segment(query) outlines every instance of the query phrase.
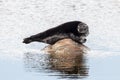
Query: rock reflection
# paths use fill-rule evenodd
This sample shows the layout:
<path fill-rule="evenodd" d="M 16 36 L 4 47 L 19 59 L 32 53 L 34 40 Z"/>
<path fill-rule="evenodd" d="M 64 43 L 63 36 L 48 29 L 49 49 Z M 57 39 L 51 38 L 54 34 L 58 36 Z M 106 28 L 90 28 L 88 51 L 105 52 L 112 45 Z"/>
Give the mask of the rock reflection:
<path fill-rule="evenodd" d="M 88 67 L 86 65 L 86 59 L 84 55 L 85 55 L 87 49 L 84 45 L 80 45 L 76 43 L 71 40 L 67 39 L 63 40 L 62 40 L 56 43 L 55 45 L 47 47 L 45 50 L 48 50 L 46 51 L 50 53 L 48 54 L 44 54 L 26 53 L 25 56 L 24 61 L 25 59 L 25 64 L 26 68 L 30 71 L 33 70 L 39 72 L 43 71 L 46 72 L 47 70 L 47 73 L 52 72 L 56 72 L 56 74 L 52 76 L 60 76 L 62 78 L 72 78 L 70 79 L 77 78 L 86 78 L 84 77 L 88 76 Z"/>

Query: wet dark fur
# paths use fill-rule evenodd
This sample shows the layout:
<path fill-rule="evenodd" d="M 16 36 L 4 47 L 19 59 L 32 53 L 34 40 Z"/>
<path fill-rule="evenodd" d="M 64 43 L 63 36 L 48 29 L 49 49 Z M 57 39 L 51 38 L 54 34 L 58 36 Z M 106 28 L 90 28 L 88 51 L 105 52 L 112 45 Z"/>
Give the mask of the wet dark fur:
<path fill-rule="evenodd" d="M 78 43 L 82 43 L 81 44 L 86 41 L 86 39 L 82 37 L 88 33 L 79 33 L 77 29 L 78 28 L 78 24 L 83 22 L 77 21 L 70 21 L 72 22 L 68 22 L 60 25 L 56 27 L 52 28 L 48 30 L 35 35 L 33 35 L 29 37 L 24 39 L 23 43 L 26 43 L 27 44 L 34 41 L 43 42 L 44 43 L 51 44 L 51 45 L 62 39 L 69 38 Z M 84 41 L 81 41 L 82 40 Z"/>

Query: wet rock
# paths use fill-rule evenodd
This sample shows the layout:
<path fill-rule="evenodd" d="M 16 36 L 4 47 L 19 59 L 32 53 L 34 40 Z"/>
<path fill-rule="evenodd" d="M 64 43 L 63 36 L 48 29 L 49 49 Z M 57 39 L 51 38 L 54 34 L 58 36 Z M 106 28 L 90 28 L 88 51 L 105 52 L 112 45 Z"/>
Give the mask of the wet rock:
<path fill-rule="evenodd" d="M 65 39 L 61 40 L 57 42 L 53 45 L 49 45 L 49 46 L 45 48 L 45 52 L 46 50 L 49 54 L 50 52 L 49 61 L 50 59 L 49 64 L 51 65 L 50 69 L 52 70 L 56 70 L 65 74 L 77 74 L 81 76 L 85 76 L 84 77 L 88 75 L 88 69 L 86 65 L 86 60 L 84 56 L 84 55 L 87 51 L 89 49 L 85 46 L 81 44 L 79 44 L 75 42 L 70 39 Z"/>
<path fill-rule="evenodd" d="M 60 54 L 58 53 L 64 54 L 68 54 L 73 53 L 71 54 L 78 53 L 85 53 L 88 49 L 85 45 L 81 44 L 79 44 L 70 39 L 64 39 L 62 40 L 61 40 L 57 42 L 53 45 L 50 45 L 44 48 L 44 52 L 45 51 L 49 53 L 57 53 Z"/>

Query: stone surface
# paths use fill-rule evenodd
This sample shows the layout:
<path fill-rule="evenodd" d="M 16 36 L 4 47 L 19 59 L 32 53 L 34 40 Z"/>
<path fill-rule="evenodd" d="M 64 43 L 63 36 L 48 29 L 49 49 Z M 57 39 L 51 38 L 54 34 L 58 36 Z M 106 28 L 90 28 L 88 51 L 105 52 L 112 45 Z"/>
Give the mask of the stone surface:
<path fill-rule="evenodd" d="M 48 52 L 49 53 L 66 53 L 64 54 L 71 53 L 82 53 L 88 50 L 88 49 L 85 45 L 79 44 L 75 42 L 70 39 L 64 39 L 62 40 L 61 40 L 57 42 L 53 45 L 51 45 L 47 46 L 44 50 Z"/>
<path fill-rule="evenodd" d="M 87 76 L 88 72 L 88 71 L 85 61 L 86 63 L 86 60 L 84 56 L 84 55 L 87 51 L 89 49 L 85 46 L 81 44 L 79 44 L 75 42 L 70 39 L 65 39 L 61 40 L 57 42 L 53 45 L 50 45 L 43 50 L 48 51 L 46 52 L 50 53 L 49 59 L 50 57 L 50 62 L 49 62 L 51 66 L 51 69 L 59 71 L 66 74 L 66 73 L 69 74 L 78 74 L 83 76 Z"/>

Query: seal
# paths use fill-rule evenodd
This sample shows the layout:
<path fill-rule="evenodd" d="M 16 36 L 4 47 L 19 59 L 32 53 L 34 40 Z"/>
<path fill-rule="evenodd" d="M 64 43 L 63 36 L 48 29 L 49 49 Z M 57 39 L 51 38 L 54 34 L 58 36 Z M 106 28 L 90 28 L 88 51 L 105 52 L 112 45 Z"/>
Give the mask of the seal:
<path fill-rule="evenodd" d="M 58 41 L 64 39 L 71 39 L 76 42 L 80 44 L 85 43 L 86 41 L 86 37 L 88 36 L 89 32 L 89 30 L 88 25 L 80 21 L 70 21 L 72 22 L 67 22 L 57 26 L 53 28 L 47 30 L 43 32 L 39 33 L 35 35 L 33 35 L 24 39 L 23 42 L 24 43 L 28 44 L 35 41 L 40 42 L 41 42 L 53 45 L 54 44 Z"/>

